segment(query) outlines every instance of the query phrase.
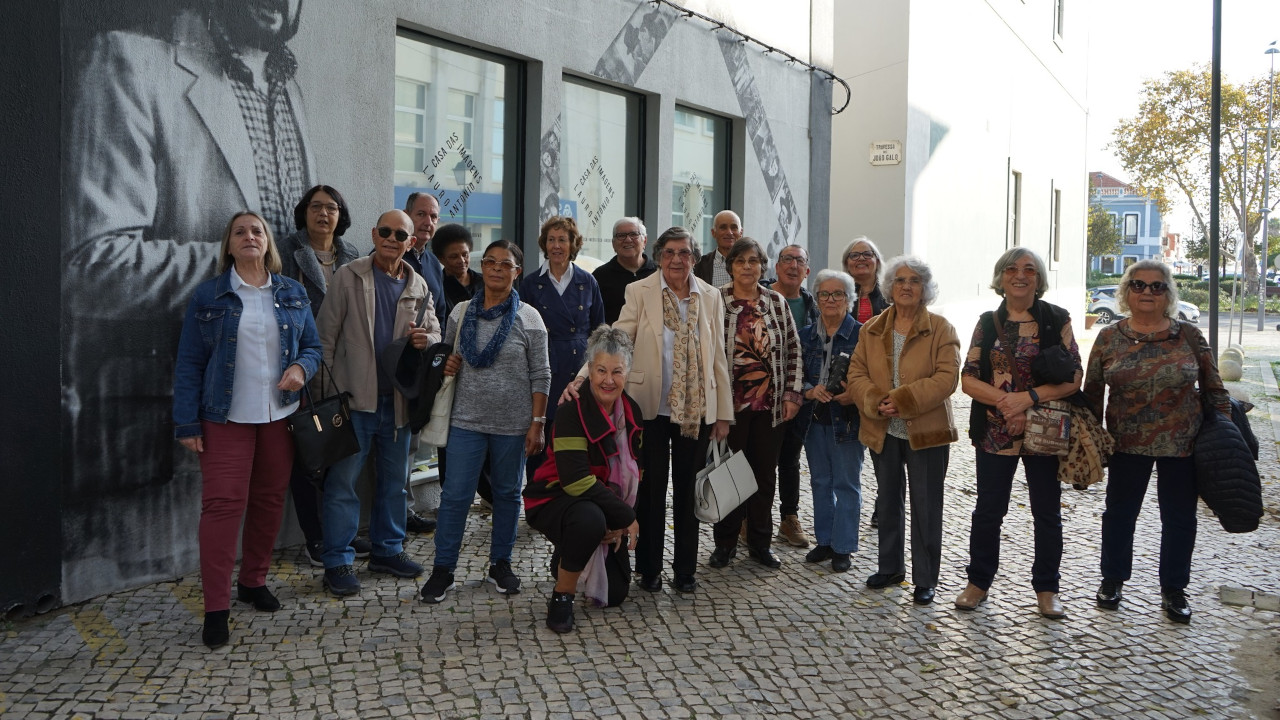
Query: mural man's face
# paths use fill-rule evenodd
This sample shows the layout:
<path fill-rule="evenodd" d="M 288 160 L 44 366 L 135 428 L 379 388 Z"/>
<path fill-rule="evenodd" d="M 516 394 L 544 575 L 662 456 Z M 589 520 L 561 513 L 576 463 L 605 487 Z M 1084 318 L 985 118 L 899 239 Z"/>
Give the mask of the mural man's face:
<path fill-rule="evenodd" d="M 296 20 L 300 11 L 301 0 L 215 0 L 212 12 L 221 22 L 230 40 L 237 45 L 269 50 L 291 38 L 296 28 Z"/>

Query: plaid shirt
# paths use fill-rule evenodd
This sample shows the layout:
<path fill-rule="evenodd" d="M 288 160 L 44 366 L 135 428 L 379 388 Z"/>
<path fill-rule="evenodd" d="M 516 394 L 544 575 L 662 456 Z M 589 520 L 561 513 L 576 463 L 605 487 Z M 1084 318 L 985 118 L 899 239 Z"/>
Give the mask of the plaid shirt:
<path fill-rule="evenodd" d="M 260 92 L 254 84 L 253 73 L 240 58 L 220 28 L 213 28 L 213 38 L 222 59 L 224 70 L 231 82 L 253 151 L 255 171 L 261 205 L 260 210 L 277 238 L 285 237 L 293 231 L 293 206 L 307 189 L 306 182 L 308 171 L 302 148 L 302 139 L 287 89 L 288 83 L 296 73 L 297 63 L 292 53 L 283 44 L 270 52 L 265 63 L 267 93 Z"/>

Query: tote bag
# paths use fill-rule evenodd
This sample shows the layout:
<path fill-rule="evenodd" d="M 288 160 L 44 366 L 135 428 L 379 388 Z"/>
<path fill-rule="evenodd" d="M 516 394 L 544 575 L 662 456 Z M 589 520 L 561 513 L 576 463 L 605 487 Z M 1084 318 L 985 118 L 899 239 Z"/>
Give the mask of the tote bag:
<path fill-rule="evenodd" d="M 723 440 L 710 442 L 708 449 L 708 464 L 695 476 L 695 514 L 700 521 L 711 523 L 719 522 L 756 492 L 757 484 L 753 472 L 742 450 L 730 453 L 727 443 Z"/>

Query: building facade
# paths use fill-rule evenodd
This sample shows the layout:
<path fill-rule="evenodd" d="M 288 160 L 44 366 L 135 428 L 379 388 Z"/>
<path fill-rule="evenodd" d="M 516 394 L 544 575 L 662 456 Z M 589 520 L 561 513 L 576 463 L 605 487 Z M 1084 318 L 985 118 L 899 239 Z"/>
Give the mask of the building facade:
<path fill-rule="evenodd" d="M 196 567 L 200 477 L 194 459 L 172 440 L 170 413 L 175 336 L 193 286 L 213 275 L 217 243 L 234 210 L 263 210 L 277 236 L 293 230 L 292 208 L 302 190 L 319 182 L 344 193 L 354 222 L 344 238 L 366 253 L 375 218 L 417 191 L 438 196 L 444 222 L 465 223 L 482 245 L 502 237 L 522 243 L 530 271 L 540 262 L 535 240 L 541 221 L 555 214 L 575 216 L 588 242 L 584 254 L 608 260 L 614 219 L 641 216 L 654 238 L 674 221 L 684 223 L 709 247 L 708 219 L 723 208 L 738 210 L 749 233 L 771 249 L 827 237 L 832 81 L 742 40 L 732 29 L 828 70 L 831 64 L 831 4 L 819 1 L 790 3 L 783 19 L 768 2 L 688 2 L 687 8 L 714 18 L 710 23 L 665 3 L 625 0 L 299 2 L 126 0 L 109 4 L 63 0 L 16 7 L 3 44 L 16 80 L 6 85 L 5 150 L 18 172 L 3 179 L 20 241 L 2 264 L 9 289 L 2 302 L 18 342 L 7 343 L 3 360 L 22 390 L 0 433 L 4 456 L 13 462 L 0 483 L 9 501 L 1 508 L 0 609 L 17 616 L 190 572 Z M 237 47 L 271 48 L 264 65 L 255 66 Z"/>
<path fill-rule="evenodd" d="M 1159 259 L 1172 265 L 1176 255 L 1176 234 L 1166 234 L 1164 222 L 1156 202 L 1132 186 L 1105 173 L 1096 171 L 1090 173 L 1092 200 L 1097 202 L 1111 215 L 1121 239 L 1122 251 L 1116 255 L 1108 255 L 1091 258 L 1090 269 L 1107 274 L 1119 274 L 1136 261 L 1146 259 Z"/>

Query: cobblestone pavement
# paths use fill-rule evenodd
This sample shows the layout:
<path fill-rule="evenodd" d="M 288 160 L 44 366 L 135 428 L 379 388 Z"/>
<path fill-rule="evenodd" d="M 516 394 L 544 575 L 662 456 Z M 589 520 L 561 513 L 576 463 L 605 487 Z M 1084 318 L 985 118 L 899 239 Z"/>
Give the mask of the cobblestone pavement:
<path fill-rule="evenodd" d="M 1005 524 L 1003 565 L 988 601 L 975 613 L 960 613 L 950 603 L 964 584 L 969 516 L 974 498 L 973 449 L 964 441 L 953 446 L 947 489 L 943 571 L 936 604 L 914 607 L 908 585 L 869 591 L 863 580 L 875 570 L 876 540 L 863 511 L 862 544 L 847 575 L 802 562 L 804 550 L 775 547 L 785 565 L 773 572 L 743 558 L 721 571 L 700 566 L 695 594 L 634 592 L 621 609 L 577 608 L 578 630 L 562 637 L 544 628 L 549 546 L 522 524 L 514 565 L 525 581 L 525 593 L 507 598 L 484 582 L 489 518 L 472 513 L 458 573 L 459 585 L 439 606 L 417 602 L 418 582 L 371 575 L 358 565 L 364 591 L 349 600 L 332 599 L 297 548 L 279 552 L 270 581 L 285 606 L 277 614 L 258 613 L 239 603 L 233 609 L 231 646 L 210 652 L 200 644 L 201 598 L 196 574 L 102 598 L 29 620 L 6 623 L 0 631 L 0 718 L 373 718 L 409 715 L 446 718 L 867 717 L 1280 717 L 1280 619 L 1275 611 L 1224 604 L 1218 590 L 1225 585 L 1271 594 L 1280 593 L 1280 486 L 1275 425 L 1280 423 L 1280 397 L 1270 363 L 1280 359 L 1280 332 L 1245 333 L 1246 377 L 1236 384 L 1261 404 L 1250 416 L 1264 447 L 1262 464 L 1268 514 L 1255 534 L 1229 535 L 1203 510 L 1189 591 L 1195 618 L 1190 626 L 1174 625 L 1160 611 L 1156 572 L 1159 531 L 1154 482 L 1140 519 L 1133 578 L 1117 613 L 1094 607 L 1103 488 L 1062 493 L 1066 541 L 1062 593 L 1070 618 L 1055 622 L 1038 617 L 1029 580 L 1032 523 L 1020 483 Z M 433 554 L 430 537 L 416 537 L 406 549 L 428 565 Z M 967 398 L 956 394 L 956 418 L 967 418 Z M 869 496 L 875 487 L 869 461 L 862 476 Z M 703 528 L 702 560 L 711 548 L 709 528 Z"/>

